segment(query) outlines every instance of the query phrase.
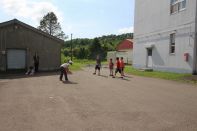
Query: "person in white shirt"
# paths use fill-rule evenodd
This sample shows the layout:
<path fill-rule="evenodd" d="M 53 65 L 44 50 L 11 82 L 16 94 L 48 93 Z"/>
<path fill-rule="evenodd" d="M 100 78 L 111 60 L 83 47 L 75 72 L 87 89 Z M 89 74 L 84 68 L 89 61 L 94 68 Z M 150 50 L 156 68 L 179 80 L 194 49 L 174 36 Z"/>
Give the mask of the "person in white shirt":
<path fill-rule="evenodd" d="M 69 72 L 69 66 L 72 65 L 73 62 L 70 60 L 68 62 L 61 65 L 60 68 L 61 73 L 60 74 L 60 80 L 61 82 L 64 74 L 65 80 L 66 81 L 68 81 L 67 73 Z"/>

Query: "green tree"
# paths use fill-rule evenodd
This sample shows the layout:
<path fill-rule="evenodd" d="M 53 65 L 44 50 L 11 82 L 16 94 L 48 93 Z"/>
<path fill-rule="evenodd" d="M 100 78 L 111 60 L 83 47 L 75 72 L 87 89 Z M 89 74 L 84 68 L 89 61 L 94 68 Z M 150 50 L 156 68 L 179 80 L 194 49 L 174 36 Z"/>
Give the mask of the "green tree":
<path fill-rule="evenodd" d="M 88 50 L 84 48 L 79 48 L 77 54 L 76 53 L 76 58 L 81 59 L 87 59 L 88 55 Z"/>
<path fill-rule="evenodd" d="M 90 57 L 91 59 L 95 59 L 97 55 L 100 55 L 102 58 L 102 47 L 100 42 L 98 38 L 95 38 L 92 43 L 89 49 L 90 51 Z"/>
<path fill-rule="evenodd" d="M 73 49 L 73 53 L 74 57 L 78 58 L 79 59 L 85 59 L 89 58 L 91 59 L 95 59 L 97 54 L 98 54 L 103 58 L 101 59 L 106 59 L 107 53 L 109 51 L 115 51 L 117 46 L 122 40 L 127 39 L 131 39 L 133 38 L 133 34 L 131 33 L 126 33 L 128 34 L 114 35 L 110 35 L 99 37 L 94 39 L 90 39 L 86 38 L 85 39 L 81 38 L 73 39 L 72 41 Z M 67 50 L 63 53 L 66 55 L 68 55 L 68 52 L 70 52 L 71 41 L 69 39 L 67 42 L 66 40 L 63 48 Z"/>
<path fill-rule="evenodd" d="M 40 21 L 40 26 L 38 26 L 38 30 L 39 29 L 49 34 L 61 39 L 65 39 L 67 38 L 61 28 L 61 26 L 59 22 L 58 23 L 58 19 L 57 16 L 52 12 L 50 12 L 46 14 Z"/>

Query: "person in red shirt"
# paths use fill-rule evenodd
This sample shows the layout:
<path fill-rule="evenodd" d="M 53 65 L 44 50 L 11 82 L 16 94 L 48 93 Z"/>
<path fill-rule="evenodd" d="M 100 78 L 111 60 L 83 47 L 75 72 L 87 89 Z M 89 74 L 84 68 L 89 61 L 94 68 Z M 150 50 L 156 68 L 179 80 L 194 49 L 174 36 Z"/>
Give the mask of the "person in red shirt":
<path fill-rule="evenodd" d="M 124 70 L 125 66 L 124 61 L 122 56 L 120 62 L 121 75 L 123 78 L 124 74 Z"/>
<path fill-rule="evenodd" d="M 118 56 L 116 59 L 116 68 L 115 75 L 116 77 L 116 73 L 119 72 L 121 74 L 120 61 Z"/>
<path fill-rule="evenodd" d="M 113 75 L 114 64 L 111 58 L 109 62 L 110 75 L 110 76 L 114 76 Z"/>

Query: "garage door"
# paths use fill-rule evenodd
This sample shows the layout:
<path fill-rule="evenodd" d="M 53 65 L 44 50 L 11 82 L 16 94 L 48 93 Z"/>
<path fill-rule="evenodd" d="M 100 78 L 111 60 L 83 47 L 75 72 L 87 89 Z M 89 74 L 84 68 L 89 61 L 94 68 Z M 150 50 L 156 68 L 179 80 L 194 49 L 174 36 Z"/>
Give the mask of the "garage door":
<path fill-rule="evenodd" d="M 8 50 L 7 51 L 7 68 L 10 69 L 25 69 L 26 65 L 26 50 L 18 50 L 14 49 L 10 49 Z"/>

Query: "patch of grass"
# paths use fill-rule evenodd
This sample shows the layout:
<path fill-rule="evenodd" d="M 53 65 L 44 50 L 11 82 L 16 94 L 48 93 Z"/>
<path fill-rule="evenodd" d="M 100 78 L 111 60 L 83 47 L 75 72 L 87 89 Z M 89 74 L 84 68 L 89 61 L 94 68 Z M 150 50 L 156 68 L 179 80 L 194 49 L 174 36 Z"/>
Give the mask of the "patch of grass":
<path fill-rule="evenodd" d="M 90 65 L 96 66 L 95 65 L 96 61 L 95 60 L 81 59 L 73 59 L 73 63 L 74 62 L 72 66 L 70 66 L 70 69 L 73 71 L 83 70 L 81 69 L 87 66 Z M 104 61 L 100 63 L 103 65 L 108 64 L 106 63 L 108 62 Z"/>
<path fill-rule="evenodd" d="M 127 73 L 133 75 L 142 76 L 146 77 L 159 78 L 168 80 L 181 81 L 186 82 L 197 83 L 194 81 L 186 79 L 188 80 L 184 79 L 187 77 L 191 77 L 193 75 L 189 74 L 184 74 L 174 73 L 168 72 L 152 71 L 153 72 L 145 71 L 141 71 L 130 66 L 126 66 L 125 71 Z"/>
<path fill-rule="evenodd" d="M 82 59 L 74 59 L 73 62 L 82 64 L 83 65 L 95 64 L 95 61 L 94 60 Z"/>
<path fill-rule="evenodd" d="M 86 59 L 79 59 L 73 58 L 73 63 L 70 67 L 71 72 L 72 71 L 75 71 L 82 70 L 82 68 L 88 65 L 95 64 L 95 61 Z M 68 61 L 69 59 L 70 61 L 70 57 L 64 57 L 62 54 L 61 63 L 64 63 Z"/>
<path fill-rule="evenodd" d="M 74 61 L 73 65 L 70 66 L 70 70 L 73 71 L 83 70 L 81 69 L 88 65 L 95 65 L 96 61 L 95 60 L 83 59 L 79 59 L 73 58 L 73 63 Z M 68 61 L 69 59 L 70 61 L 70 57 L 65 57 L 62 53 L 61 56 L 61 63 L 64 63 Z M 105 61 L 101 63 L 103 64 L 101 65 L 108 63 Z"/>
<path fill-rule="evenodd" d="M 83 60 L 74 59 L 73 62 L 74 62 L 73 65 L 70 66 L 70 70 L 73 71 L 83 70 L 82 69 L 82 68 L 88 65 L 96 63 L 94 61 L 88 60 L 87 59 Z"/>
<path fill-rule="evenodd" d="M 73 71 L 83 70 L 82 69 L 82 65 L 79 63 L 74 63 L 74 64 L 70 66 L 70 70 Z"/>

